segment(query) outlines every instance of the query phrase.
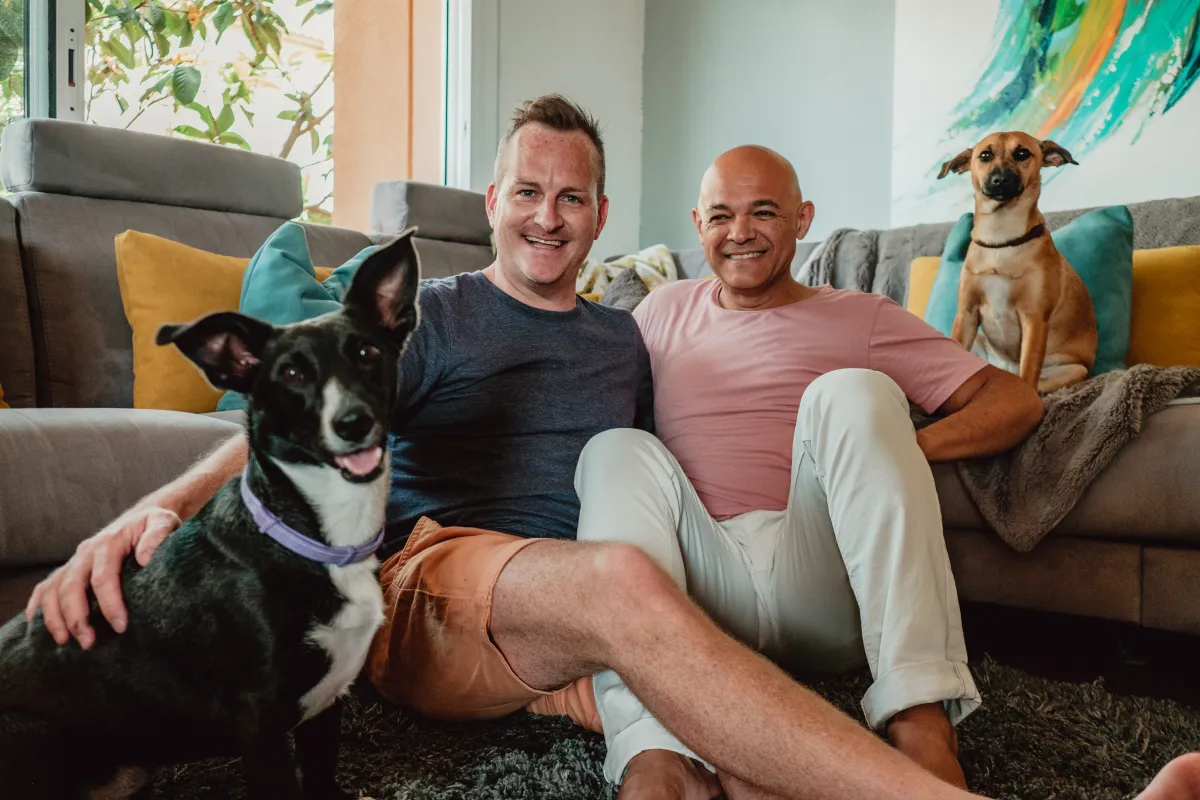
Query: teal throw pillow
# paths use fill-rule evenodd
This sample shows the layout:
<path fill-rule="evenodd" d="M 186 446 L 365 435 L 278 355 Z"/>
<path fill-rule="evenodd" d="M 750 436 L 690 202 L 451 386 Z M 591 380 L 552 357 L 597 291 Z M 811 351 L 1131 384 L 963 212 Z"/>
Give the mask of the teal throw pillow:
<path fill-rule="evenodd" d="M 339 308 L 357 270 L 370 254 L 379 249 L 378 245 L 368 246 L 332 272 L 324 282 L 318 281 L 303 226 L 289 221 L 275 231 L 264 243 L 250 261 L 244 273 L 239 309 L 243 313 L 277 325 L 288 324 L 314 318 Z M 230 391 L 225 393 L 218 402 L 217 411 L 237 410 L 246 408 L 242 394 Z"/>
<path fill-rule="evenodd" d="M 1133 221 L 1127 206 L 1114 206 L 1098 209 L 1085 214 L 1050 234 L 1057 248 L 1080 276 L 1089 293 L 1097 320 L 1098 346 L 1092 376 L 1127 368 L 1125 359 L 1130 345 L 1132 294 Z M 971 239 L 973 213 L 968 212 L 959 219 L 948 236 L 923 319 L 946 336 L 950 335 L 957 310 L 959 278 Z"/>

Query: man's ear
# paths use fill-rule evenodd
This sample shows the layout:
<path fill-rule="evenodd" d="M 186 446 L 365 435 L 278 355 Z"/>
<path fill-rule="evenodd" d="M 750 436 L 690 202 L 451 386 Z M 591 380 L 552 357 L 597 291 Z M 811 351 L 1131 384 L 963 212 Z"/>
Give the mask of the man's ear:
<path fill-rule="evenodd" d="M 1069 152 L 1064 148 L 1049 140 L 1045 140 L 1040 143 L 1043 154 L 1043 166 L 1061 166 L 1068 163 L 1078 165 Z"/>
<path fill-rule="evenodd" d="M 951 172 L 959 174 L 967 170 L 974 150 L 970 148 L 963 151 L 952 159 L 943 164 L 937 177 L 939 180 L 945 177 Z"/>
<path fill-rule="evenodd" d="M 362 319 L 398 337 L 402 341 L 416 327 L 418 316 L 416 299 L 420 275 L 419 261 L 412 239 L 417 229 L 413 226 L 400 234 L 396 240 L 369 256 L 357 270 L 345 297 L 344 306 Z"/>
<path fill-rule="evenodd" d="M 208 315 L 190 324 L 164 325 L 156 332 L 157 345 L 174 344 L 181 352 L 201 369 L 212 386 L 245 394 L 250 391 L 257 377 L 266 348 L 275 331 L 271 325 L 237 312 L 225 311 Z"/>

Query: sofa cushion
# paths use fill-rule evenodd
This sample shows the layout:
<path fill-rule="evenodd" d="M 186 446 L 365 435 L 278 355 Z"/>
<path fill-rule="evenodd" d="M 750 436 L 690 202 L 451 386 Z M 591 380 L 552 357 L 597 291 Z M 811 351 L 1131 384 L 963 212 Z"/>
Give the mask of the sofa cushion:
<path fill-rule="evenodd" d="M 1129 210 L 1123 206 L 1114 206 L 1085 214 L 1052 234 L 1055 246 L 1080 276 L 1090 296 L 1095 313 L 1099 340 L 1092 376 L 1126 367 L 1125 360 L 1129 347 L 1132 288 L 1133 221 Z M 925 313 L 925 320 L 946 336 L 950 336 L 958 305 L 959 279 L 971 240 L 974 213 L 963 214 L 948 236 Z"/>
<path fill-rule="evenodd" d="M 37 192 L 149 203 L 284 218 L 296 217 L 303 211 L 300 167 L 286 160 L 197 141 L 63 120 L 45 119 L 21 119 L 5 127 L 0 142 L 0 178 L 10 192 Z"/>
<path fill-rule="evenodd" d="M 33 335 L 38 371 L 38 399 L 42 406 L 131 408 L 133 404 L 132 332 L 123 310 L 116 268 L 114 237 L 130 229 L 163 237 L 212 253 L 249 258 L 284 220 L 170 206 L 23 192 L 10 198 L 20 217 L 22 258 L 31 296 Z M 340 264 L 370 242 L 358 231 L 315 225 L 307 226 L 312 257 L 320 264 Z"/>
<path fill-rule="evenodd" d="M 243 276 L 238 311 L 275 325 L 286 325 L 310 319 L 338 310 L 356 272 L 369 255 L 379 249 L 375 244 L 367 247 L 330 272 L 318 271 L 312 262 L 303 227 L 294 223 L 286 223 L 267 240 L 251 260 Z M 245 408 L 245 397 L 237 392 L 230 391 L 223 394 L 216 407 L 222 412 Z"/>
<path fill-rule="evenodd" d="M 464 244 L 491 247 L 491 229 L 485 206 L 485 196 L 481 193 L 411 180 L 378 182 L 373 188 L 370 222 L 372 232 L 397 234 L 414 226 L 418 228 L 416 235 L 422 238 Z"/>
<path fill-rule="evenodd" d="M 1183 365 L 1200 366 L 1200 245 L 1135 251 L 1133 258 L 1133 287 L 1130 349 L 1128 358 L 1129 364 L 1144 363 L 1164 366 Z"/>
<path fill-rule="evenodd" d="M 242 429 L 237 424 L 210 416 L 168 411 L 121 409 L 34 409 L 11 409 L 0 414 L 0 524 L 0 563 L 7 567 L 56 563 L 69 558 L 77 544 L 103 527 L 138 500 L 188 469 L 196 460 Z"/>
<path fill-rule="evenodd" d="M 24 272 L 20 257 L 16 211 L 5 199 L 0 199 L 0 385 L 4 385 L 8 404 L 15 407 L 31 407 L 36 405 L 35 359 L 32 328 Z"/>
<path fill-rule="evenodd" d="M 134 378 L 134 407 L 203 413 L 215 411 L 221 392 L 210 385 L 200 370 L 175 347 L 160 346 L 155 341 L 158 330 L 165 324 L 189 322 L 212 312 L 237 309 L 248 259 L 209 253 L 160 237 L 127 230 L 115 238 L 115 248 L 118 279 L 124 311 L 131 328 Z M 332 268 L 320 268 L 316 274 L 323 279 L 332 272 Z"/>

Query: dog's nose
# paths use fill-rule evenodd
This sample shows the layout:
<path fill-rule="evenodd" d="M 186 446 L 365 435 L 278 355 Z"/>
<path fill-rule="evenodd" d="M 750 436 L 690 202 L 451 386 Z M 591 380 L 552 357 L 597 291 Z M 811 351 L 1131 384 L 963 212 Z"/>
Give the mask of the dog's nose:
<path fill-rule="evenodd" d="M 374 427 L 374 421 L 370 414 L 361 409 L 351 409 L 344 413 L 332 423 L 333 430 L 339 437 L 348 442 L 359 442 L 368 436 Z"/>
<path fill-rule="evenodd" d="M 1001 192 L 1006 193 L 1015 192 L 1019 186 L 1019 177 L 1015 172 L 1008 170 L 995 170 L 989 173 L 986 182 L 987 189 L 992 192 Z"/>

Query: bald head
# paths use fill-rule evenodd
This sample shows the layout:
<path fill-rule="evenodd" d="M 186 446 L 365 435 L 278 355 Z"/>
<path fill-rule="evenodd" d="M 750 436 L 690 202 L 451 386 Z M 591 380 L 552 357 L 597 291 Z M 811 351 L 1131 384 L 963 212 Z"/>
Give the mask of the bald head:
<path fill-rule="evenodd" d="M 775 303 L 793 299 L 799 291 L 788 270 L 796 248 L 796 241 L 806 235 L 814 214 L 813 204 L 803 199 L 796 172 L 790 162 L 778 153 L 762 146 L 744 145 L 727 151 L 714 160 L 702 177 L 698 205 L 693 211 L 693 217 L 709 263 L 727 291 L 726 300 L 754 298 L 753 302 Z"/>
<path fill-rule="evenodd" d="M 799 204 L 803 199 L 796 172 L 792 164 L 780 154 L 768 148 L 756 145 L 743 145 L 729 150 L 718 156 L 703 174 L 700 190 L 700 209 L 704 210 L 707 200 L 714 194 L 720 194 L 723 187 L 732 184 L 744 184 L 748 181 L 775 189 L 777 201 L 788 201 Z"/>

